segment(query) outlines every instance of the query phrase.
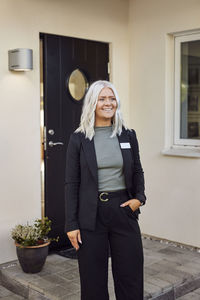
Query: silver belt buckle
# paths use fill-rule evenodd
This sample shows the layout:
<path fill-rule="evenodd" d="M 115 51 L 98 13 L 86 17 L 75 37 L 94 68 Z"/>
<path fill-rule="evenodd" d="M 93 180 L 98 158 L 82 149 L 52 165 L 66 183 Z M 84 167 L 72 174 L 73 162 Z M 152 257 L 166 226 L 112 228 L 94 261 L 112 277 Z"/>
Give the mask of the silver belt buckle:
<path fill-rule="evenodd" d="M 108 195 L 108 193 L 107 192 L 103 192 L 99 195 L 99 199 L 104 202 L 105 202 L 109 200 L 108 198 L 104 199 L 101 197 L 104 195 Z"/>

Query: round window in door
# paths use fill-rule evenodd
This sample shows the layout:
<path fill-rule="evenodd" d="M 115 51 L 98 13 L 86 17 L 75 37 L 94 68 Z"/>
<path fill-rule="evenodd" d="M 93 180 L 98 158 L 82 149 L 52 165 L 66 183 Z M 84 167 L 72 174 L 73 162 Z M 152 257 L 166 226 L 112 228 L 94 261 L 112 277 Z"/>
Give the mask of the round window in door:
<path fill-rule="evenodd" d="M 68 82 L 68 86 L 69 92 L 73 99 L 78 101 L 82 99 L 84 96 L 89 84 L 83 72 L 78 69 L 76 69 L 70 74 Z"/>

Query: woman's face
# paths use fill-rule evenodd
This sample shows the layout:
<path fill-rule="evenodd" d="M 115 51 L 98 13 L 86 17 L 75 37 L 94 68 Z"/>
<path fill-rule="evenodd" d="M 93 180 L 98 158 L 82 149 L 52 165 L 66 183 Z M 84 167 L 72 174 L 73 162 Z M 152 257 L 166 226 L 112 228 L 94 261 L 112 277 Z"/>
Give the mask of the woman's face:
<path fill-rule="evenodd" d="M 96 124 L 102 122 L 107 124 L 111 124 L 111 120 L 115 113 L 117 108 L 117 102 L 114 94 L 111 88 L 106 87 L 104 88 L 103 88 L 99 94 L 95 112 L 95 118 Z"/>

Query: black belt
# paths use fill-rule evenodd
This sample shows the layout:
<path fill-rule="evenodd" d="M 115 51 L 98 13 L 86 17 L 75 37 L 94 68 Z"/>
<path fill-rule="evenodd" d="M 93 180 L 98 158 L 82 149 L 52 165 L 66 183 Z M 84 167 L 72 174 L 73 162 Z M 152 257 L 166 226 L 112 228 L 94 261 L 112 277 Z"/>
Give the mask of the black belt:
<path fill-rule="evenodd" d="M 116 196 L 120 196 L 127 195 L 128 193 L 126 189 L 122 189 L 124 190 L 110 191 L 112 192 L 106 191 L 99 191 L 98 193 L 98 197 L 100 201 L 106 202 L 113 198 L 118 197 Z"/>

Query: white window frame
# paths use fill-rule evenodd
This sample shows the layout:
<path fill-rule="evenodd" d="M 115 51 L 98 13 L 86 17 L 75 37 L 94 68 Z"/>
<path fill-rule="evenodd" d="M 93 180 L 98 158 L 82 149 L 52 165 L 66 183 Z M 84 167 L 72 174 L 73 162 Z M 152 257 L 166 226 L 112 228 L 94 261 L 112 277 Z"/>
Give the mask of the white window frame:
<path fill-rule="evenodd" d="M 200 145 L 200 140 L 198 139 L 185 139 L 180 137 L 180 125 L 181 107 L 180 103 L 181 95 L 181 85 L 180 87 L 181 81 L 181 71 L 180 73 L 181 67 L 181 43 L 183 42 L 187 42 L 191 41 L 200 40 L 200 33 L 194 33 L 196 34 L 183 35 L 179 36 L 175 36 L 175 43 L 174 41 L 175 49 L 175 63 L 174 61 L 175 69 L 175 85 L 174 83 L 175 91 L 175 102 L 174 123 L 174 145 L 177 146 L 188 146 L 199 147 Z"/>
<path fill-rule="evenodd" d="M 175 42 L 180 38 L 182 42 L 185 39 L 187 42 L 190 38 L 194 40 L 199 39 L 200 35 L 200 28 L 184 31 L 167 33 L 165 41 L 165 131 L 164 146 L 161 152 L 163 155 L 190 158 L 196 158 L 200 159 L 200 143 L 193 143 L 194 140 L 184 139 L 186 140 L 180 139 L 180 72 L 180 40 L 179 40 L 179 58 L 175 60 L 175 54 L 177 55 L 178 53 L 175 53 Z M 177 135 L 182 142 L 183 143 L 179 143 L 179 139 L 177 142 Z M 188 143 L 189 140 L 191 141 Z M 179 70 L 179 72 L 176 71 Z M 199 142 L 199 140 L 196 141 Z"/>

